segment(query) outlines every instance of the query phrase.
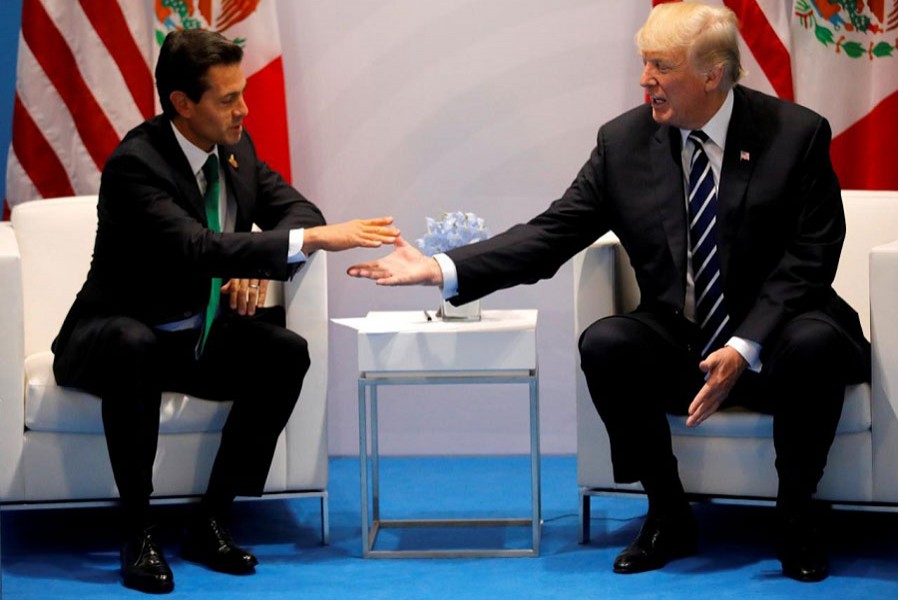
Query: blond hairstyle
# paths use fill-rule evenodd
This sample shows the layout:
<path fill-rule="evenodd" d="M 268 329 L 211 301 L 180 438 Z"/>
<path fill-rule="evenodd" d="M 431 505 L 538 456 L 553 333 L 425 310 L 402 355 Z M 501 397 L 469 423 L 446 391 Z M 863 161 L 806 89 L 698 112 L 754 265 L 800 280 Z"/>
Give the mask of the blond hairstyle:
<path fill-rule="evenodd" d="M 726 89 L 734 86 L 746 72 L 741 65 L 738 41 L 738 23 L 736 15 L 728 8 L 711 6 L 695 2 L 674 2 L 657 5 L 652 9 L 645 23 L 635 36 L 635 41 L 640 52 L 684 50 L 691 64 L 702 73 L 721 65 L 723 69 L 722 87 Z"/>

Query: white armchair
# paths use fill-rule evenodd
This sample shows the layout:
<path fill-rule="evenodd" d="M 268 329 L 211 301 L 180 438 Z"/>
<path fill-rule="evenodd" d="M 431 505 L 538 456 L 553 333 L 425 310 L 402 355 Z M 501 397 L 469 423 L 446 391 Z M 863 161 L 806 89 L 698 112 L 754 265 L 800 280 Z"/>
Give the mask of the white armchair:
<path fill-rule="evenodd" d="M 89 268 L 97 221 L 95 195 L 28 202 L 15 208 L 10 224 L 0 226 L 0 330 L 0 502 L 1 508 L 56 506 L 63 504 L 104 504 L 118 498 L 104 439 L 99 399 L 83 392 L 56 385 L 52 370 L 51 343 Z M 326 253 L 316 253 L 289 283 L 270 286 L 270 295 L 285 305 L 288 327 L 307 338 L 313 367 L 308 371 L 297 406 L 279 441 L 263 497 L 310 496 L 320 499 L 322 542 L 328 544 L 328 464 L 325 418 L 328 356 Z M 213 402 L 169 392 L 163 395 L 159 444 L 154 470 L 154 500 L 193 497 L 204 492 L 230 403 Z"/>
<path fill-rule="evenodd" d="M 897 426 L 898 420 L 897 295 L 897 192 L 843 191 L 843 198 L 848 230 L 834 286 L 859 314 L 863 329 L 873 344 L 872 383 L 848 386 L 842 415 L 817 497 L 838 504 L 897 506 Z M 682 417 L 669 417 L 673 446 L 686 492 L 703 496 L 773 500 L 777 491 L 771 416 L 733 408 L 713 415 L 701 427 L 688 429 Z M 574 270 L 575 325 L 576 337 L 598 318 L 634 309 L 640 295 L 626 254 L 614 236 L 608 234 L 575 257 Z M 614 483 L 607 432 L 593 405 L 581 370 L 576 368 L 577 460 L 582 544 L 590 538 L 590 496 L 613 492 L 642 492 L 639 484 L 622 485 Z"/>

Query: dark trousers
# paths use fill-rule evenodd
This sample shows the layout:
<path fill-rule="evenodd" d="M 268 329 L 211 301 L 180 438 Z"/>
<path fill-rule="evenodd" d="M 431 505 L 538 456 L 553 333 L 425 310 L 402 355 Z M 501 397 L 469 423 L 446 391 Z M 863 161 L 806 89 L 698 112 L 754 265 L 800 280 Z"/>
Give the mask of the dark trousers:
<path fill-rule="evenodd" d="M 161 396 L 163 391 L 188 393 L 208 400 L 233 401 L 208 484 L 207 496 L 228 501 L 238 495 L 261 496 L 279 436 L 293 410 L 310 363 L 306 340 L 285 328 L 283 308 L 261 310 L 254 318 L 227 314 L 217 319 L 211 329 L 203 354 L 195 358 L 198 331 L 162 332 L 129 317 L 97 317 L 80 319 L 63 347 L 56 349 L 54 371 L 58 384 L 80 388 L 101 397 L 104 428 L 114 477 L 126 512 L 126 526 L 141 527 L 152 490 L 152 471 L 158 443 Z"/>
<path fill-rule="evenodd" d="M 677 481 L 677 462 L 673 453 L 666 413 L 683 414 L 703 384 L 699 361 L 696 326 L 680 317 L 637 311 L 631 314 L 608 317 L 594 323 L 582 334 L 579 344 L 582 366 L 593 401 L 609 432 L 615 481 L 621 483 L 640 481 L 651 498 L 662 482 Z M 762 372 L 745 371 L 723 406 L 736 404 L 773 415 L 777 473 L 779 477 L 778 504 L 787 507 L 808 502 L 820 480 L 841 413 L 845 385 L 866 379 L 859 358 L 852 355 L 851 344 L 818 313 L 808 313 L 791 320 L 768 342 L 772 349 L 764 354 Z"/>

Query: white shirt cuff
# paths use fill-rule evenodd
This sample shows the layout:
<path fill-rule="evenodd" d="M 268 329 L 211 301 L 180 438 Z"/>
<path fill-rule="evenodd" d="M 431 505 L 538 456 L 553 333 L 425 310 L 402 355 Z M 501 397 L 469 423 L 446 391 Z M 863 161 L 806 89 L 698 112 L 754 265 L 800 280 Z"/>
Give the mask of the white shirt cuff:
<path fill-rule="evenodd" d="M 298 229 L 293 229 L 289 231 L 289 243 L 287 260 L 289 264 L 292 264 L 300 262 L 304 262 L 308 259 L 302 251 L 305 229 L 302 228 Z"/>
<path fill-rule="evenodd" d="M 751 371 L 759 373 L 761 369 L 762 365 L 760 360 L 761 344 L 747 339 L 734 336 L 727 341 L 726 345 L 735 349 L 748 363 L 748 367 Z"/>
<path fill-rule="evenodd" d="M 442 297 L 445 300 L 456 296 L 458 292 L 458 278 L 455 265 L 452 260 L 445 254 L 441 253 L 433 256 L 442 271 L 443 285 L 441 289 Z"/>

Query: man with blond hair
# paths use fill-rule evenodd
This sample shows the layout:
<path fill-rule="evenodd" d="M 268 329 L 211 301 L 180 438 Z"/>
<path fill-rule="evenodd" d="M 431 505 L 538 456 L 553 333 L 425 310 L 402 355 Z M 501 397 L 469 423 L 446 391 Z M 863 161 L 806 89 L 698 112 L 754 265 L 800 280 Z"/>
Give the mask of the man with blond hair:
<path fill-rule="evenodd" d="M 840 187 L 829 158 L 831 131 L 826 120 L 809 110 L 737 85 L 742 75 L 736 18 L 732 11 L 689 1 L 656 6 L 635 38 L 644 67 L 640 82 L 650 101 L 614 119 L 600 128 L 596 147 L 568 190 L 542 214 L 486 241 L 427 259 L 399 237 L 390 256 L 349 268 L 349 275 L 370 278 L 383 285 L 441 285 L 443 296 L 458 305 L 503 288 L 551 277 L 564 262 L 610 229 L 619 237 L 635 269 L 641 294 L 640 306 L 632 313 L 607 317 L 590 325 L 579 340 L 581 363 L 596 408 L 608 428 L 615 481 L 641 483 L 648 496 L 649 512 L 637 538 L 616 557 L 613 571 L 627 574 L 659 569 L 671 560 L 698 552 L 698 529 L 678 473 L 666 413 L 685 414 L 687 426 L 698 426 L 724 405 L 740 404 L 773 414 L 778 488 L 779 555 L 785 575 L 801 581 L 818 581 L 828 576 L 828 561 L 812 501 L 840 417 L 845 384 L 865 380 L 870 351 L 855 313 L 831 288 L 845 233 Z"/>

